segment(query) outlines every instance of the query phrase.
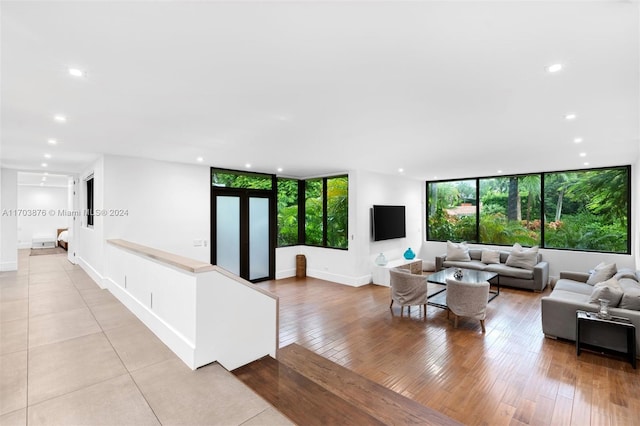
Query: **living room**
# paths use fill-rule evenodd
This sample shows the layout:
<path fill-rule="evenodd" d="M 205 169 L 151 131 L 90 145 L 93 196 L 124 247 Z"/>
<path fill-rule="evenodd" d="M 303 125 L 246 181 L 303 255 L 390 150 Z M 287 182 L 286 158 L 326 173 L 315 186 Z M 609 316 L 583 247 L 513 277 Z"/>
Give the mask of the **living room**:
<path fill-rule="evenodd" d="M 231 4 L 216 2 L 128 3 L 3 3 L 3 133 L 0 208 L 18 211 L 17 173 L 64 173 L 74 177 L 76 188 L 75 209 L 83 210 L 87 198 L 85 182 L 92 178 L 95 209 L 127 210 L 127 216 L 96 216 L 90 228 L 82 215 L 74 225 L 69 257 L 99 284 L 106 276 L 107 240 L 120 238 L 208 263 L 212 261 L 211 167 L 300 179 L 348 175 L 348 248 L 336 249 L 300 244 L 274 248 L 274 280 L 285 279 L 296 275 L 296 255 L 306 255 L 306 276 L 349 287 L 365 287 L 370 283 L 375 259 L 382 252 L 389 259 L 399 259 L 410 246 L 421 259 L 431 261 L 446 252 L 446 241 L 427 239 L 427 182 L 623 166 L 631 165 L 629 253 L 540 248 L 553 278 L 566 270 L 586 272 L 602 261 L 635 270 L 640 264 L 639 204 L 640 176 L 635 169 L 639 159 L 638 2 L 312 2 L 305 4 L 270 2 Z M 406 238 L 372 242 L 370 208 L 377 204 L 406 206 Z M 17 218 L 3 215 L 1 223 L 0 270 L 10 271 L 19 265 Z M 53 121 L 53 114 L 67 113 L 66 122 Z M 68 75 L 68 68 L 87 71 L 81 76 Z M 505 245 L 485 244 L 479 248 L 506 249 Z"/>

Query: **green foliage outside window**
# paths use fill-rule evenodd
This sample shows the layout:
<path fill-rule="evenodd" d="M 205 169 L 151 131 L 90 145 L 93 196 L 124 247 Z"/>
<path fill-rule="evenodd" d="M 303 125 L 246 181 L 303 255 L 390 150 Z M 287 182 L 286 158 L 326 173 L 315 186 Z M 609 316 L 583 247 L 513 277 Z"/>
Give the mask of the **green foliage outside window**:
<path fill-rule="evenodd" d="M 277 183 L 277 189 L 278 239 L 277 244 L 279 247 L 297 245 L 298 241 L 298 180 L 292 179 L 278 178 Z"/>
<path fill-rule="evenodd" d="M 348 177 L 343 176 L 341 177 L 327 178 L 327 247 L 348 248 Z"/>
<path fill-rule="evenodd" d="M 323 179 L 310 179 L 305 182 L 305 244 L 312 245 L 317 245 L 321 246 L 323 242 L 323 192 Z"/>
<path fill-rule="evenodd" d="M 622 253 L 629 253 L 628 235 L 629 187 L 629 167 L 616 167 L 604 169 L 551 173 L 445 182 L 427 182 L 429 208 L 427 213 L 428 239 L 477 242 L 487 244 L 510 245 L 516 242 L 526 246 L 539 245 L 544 247 Z M 471 212 L 475 203 L 475 195 L 471 195 L 477 181 L 479 185 L 479 226 L 476 231 L 476 217 Z M 544 194 L 540 191 L 544 175 Z M 544 213 L 541 218 L 542 204 L 544 203 Z M 542 238 L 544 225 L 544 242 Z"/>
<path fill-rule="evenodd" d="M 581 250 L 592 250 L 622 253 L 628 252 L 628 202 L 629 198 L 628 167 L 545 174 L 545 246 L 552 248 L 573 248 Z"/>
<path fill-rule="evenodd" d="M 485 179 L 480 179 L 480 211 L 479 242 L 487 244 L 498 244 L 509 245 L 517 242 L 527 246 L 540 245 L 541 237 L 540 202 L 541 204 L 540 190 L 541 186 L 540 175 L 528 175 L 524 176 L 504 177 Z"/>
<path fill-rule="evenodd" d="M 475 180 L 428 183 L 427 187 L 429 204 L 428 221 L 428 235 L 431 240 L 445 240 L 476 242 L 476 184 Z"/>
<path fill-rule="evenodd" d="M 231 188 L 253 189 L 272 190 L 272 178 L 270 175 L 250 174 L 244 174 L 241 172 L 218 170 L 214 169 L 212 175 L 212 185 L 215 186 Z"/>

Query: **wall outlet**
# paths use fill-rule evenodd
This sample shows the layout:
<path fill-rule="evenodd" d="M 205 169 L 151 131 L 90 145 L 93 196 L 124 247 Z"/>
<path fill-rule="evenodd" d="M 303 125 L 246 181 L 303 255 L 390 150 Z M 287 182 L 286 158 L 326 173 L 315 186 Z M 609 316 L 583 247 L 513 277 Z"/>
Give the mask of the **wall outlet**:
<path fill-rule="evenodd" d="M 195 247 L 199 247 L 203 246 L 203 240 L 197 239 L 195 240 L 193 240 L 193 246 Z"/>

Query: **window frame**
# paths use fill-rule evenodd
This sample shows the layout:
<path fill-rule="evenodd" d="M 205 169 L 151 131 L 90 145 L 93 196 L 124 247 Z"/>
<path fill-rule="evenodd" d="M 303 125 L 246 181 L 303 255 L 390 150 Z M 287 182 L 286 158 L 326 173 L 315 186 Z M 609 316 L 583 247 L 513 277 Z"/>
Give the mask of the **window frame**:
<path fill-rule="evenodd" d="M 476 180 L 477 201 L 476 204 L 476 241 L 480 240 L 479 230 L 480 212 L 481 205 L 479 196 L 480 188 L 480 181 L 484 179 L 491 179 L 530 176 L 537 175 L 540 177 L 540 215 L 541 219 L 540 240 L 539 248 L 545 248 L 545 230 L 547 222 L 544 217 L 545 205 L 545 175 L 561 173 L 572 173 L 596 171 L 601 170 L 622 169 L 626 169 L 626 184 L 627 188 L 626 207 L 627 225 L 626 234 L 626 251 L 622 252 L 599 250 L 592 250 L 564 247 L 549 247 L 550 250 L 556 250 L 597 253 L 605 253 L 625 255 L 631 255 L 632 219 L 632 169 L 631 165 L 620 165 L 616 166 L 612 166 L 592 168 L 537 172 L 503 175 L 497 175 L 477 177 L 459 178 L 425 181 L 426 208 L 425 211 L 425 235 L 426 241 L 443 242 L 447 240 L 432 239 L 430 235 L 429 220 L 430 216 L 429 187 L 432 184 L 470 180 Z M 474 242 L 472 244 L 479 245 L 503 246 L 508 247 L 512 244 L 488 243 Z"/>
<path fill-rule="evenodd" d="M 85 179 L 86 199 L 86 228 L 93 228 L 95 215 L 94 214 L 94 202 L 95 200 L 94 195 L 95 183 L 93 173 Z"/>

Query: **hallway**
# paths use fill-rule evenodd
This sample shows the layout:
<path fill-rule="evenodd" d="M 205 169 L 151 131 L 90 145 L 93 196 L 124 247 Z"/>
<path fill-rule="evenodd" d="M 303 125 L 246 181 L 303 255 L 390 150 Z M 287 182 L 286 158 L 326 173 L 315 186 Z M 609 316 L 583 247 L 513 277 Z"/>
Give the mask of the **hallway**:
<path fill-rule="evenodd" d="M 0 425 L 66 424 L 222 424 L 226 425 L 291 424 L 288 420 L 217 363 L 192 371 L 112 295 L 106 290 L 101 290 L 81 268 L 68 262 L 66 254 L 29 256 L 30 250 L 20 250 L 18 272 L 0 272 Z"/>

